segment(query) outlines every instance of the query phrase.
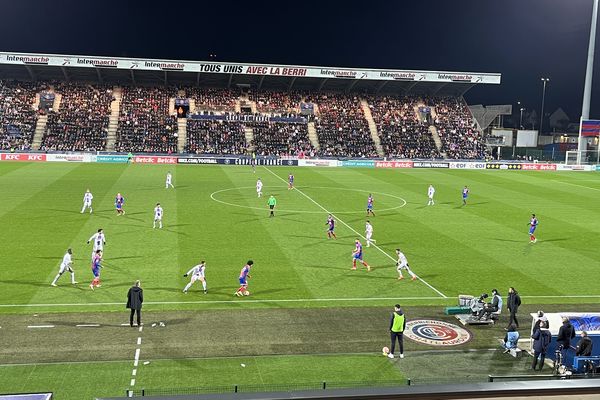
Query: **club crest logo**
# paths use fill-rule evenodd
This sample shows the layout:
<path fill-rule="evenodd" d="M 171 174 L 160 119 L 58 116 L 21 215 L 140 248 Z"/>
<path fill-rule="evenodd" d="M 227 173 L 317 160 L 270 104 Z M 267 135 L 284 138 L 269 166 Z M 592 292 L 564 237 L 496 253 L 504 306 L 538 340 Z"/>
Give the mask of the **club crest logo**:
<path fill-rule="evenodd" d="M 456 325 L 441 321 L 435 320 L 414 320 L 406 322 L 406 328 L 403 335 L 416 342 L 429 345 L 440 346 L 453 346 L 466 343 L 471 340 L 472 336 L 469 331 Z"/>

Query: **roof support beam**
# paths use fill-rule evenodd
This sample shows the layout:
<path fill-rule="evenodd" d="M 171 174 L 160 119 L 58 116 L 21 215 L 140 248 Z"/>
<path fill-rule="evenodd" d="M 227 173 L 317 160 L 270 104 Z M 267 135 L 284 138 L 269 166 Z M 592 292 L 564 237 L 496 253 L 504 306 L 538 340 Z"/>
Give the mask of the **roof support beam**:
<path fill-rule="evenodd" d="M 196 81 L 196 85 L 198 88 L 200 81 L 200 72 L 198 72 L 197 75 Z"/>
<path fill-rule="evenodd" d="M 96 68 L 96 70 L 99 82 L 100 83 L 102 84 L 103 82 L 103 78 L 101 74 L 101 70 L 100 68 Z"/>
<path fill-rule="evenodd" d="M 434 96 L 438 94 L 440 90 L 444 88 L 444 87 L 448 85 L 448 83 L 441 83 L 437 89 L 435 90 L 434 95 Z"/>
<path fill-rule="evenodd" d="M 464 89 L 459 91 L 461 97 L 463 97 L 467 91 L 468 91 L 475 86 L 477 85 L 475 84 L 471 84 L 469 85 L 465 85 Z"/>
<path fill-rule="evenodd" d="M 377 94 L 387 85 L 388 81 L 384 81 L 382 82 L 378 85 L 376 89 L 375 94 Z"/>
<path fill-rule="evenodd" d="M 355 79 L 351 81 L 350 85 L 348 85 L 347 89 L 346 87 L 346 92 L 350 92 L 354 86 L 358 83 L 359 80 L 357 79 Z"/>
<path fill-rule="evenodd" d="M 288 90 L 289 91 L 291 91 L 294 83 L 295 83 L 295 82 L 297 78 L 298 77 L 293 77 L 289 85 Z"/>
<path fill-rule="evenodd" d="M 35 73 L 34 73 L 32 68 L 30 66 L 26 65 L 25 67 L 29 74 L 32 81 L 36 81 L 37 80 L 36 77 Z"/>
<path fill-rule="evenodd" d="M 66 69 L 64 66 L 61 66 L 61 69 L 63 73 L 64 77 L 66 81 L 69 81 L 69 77 Z"/>
<path fill-rule="evenodd" d="M 165 86 L 168 85 L 168 80 L 167 71 L 164 71 L 164 82 Z"/>
<path fill-rule="evenodd" d="M 258 90 L 261 90 L 262 85 L 265 78 L 265 75 L 262 75 L 259 81 L 258 88 Z"/>
<path fill-rule="evenodd" d="M 233 74 L 230 74 L 229 77 L 228 81 L 227 88 L 230 88 L 231 87 L 232 77 L 233 79 Z"/>
<path fill-rule="evenodd" d="M 409 94 L 412 89 L 416 86 L 418 82 L 416 81 L 414 82 L 413 82 L 404 90 L 404 94 Z"/>
<path fill-rule="evenodd" d="M 130 69 L 130 74 L 132 83 L 133 83 L 135 86 L 136 82 L 134 71 L 133 69 Z"/>
<path fill-rule="evenodd" d="M 317 90 L 321 91 L 323 87 L 328 80 L 328 78 L 324 78 L 321 82 L 319 86 L 319 89 Z"/>

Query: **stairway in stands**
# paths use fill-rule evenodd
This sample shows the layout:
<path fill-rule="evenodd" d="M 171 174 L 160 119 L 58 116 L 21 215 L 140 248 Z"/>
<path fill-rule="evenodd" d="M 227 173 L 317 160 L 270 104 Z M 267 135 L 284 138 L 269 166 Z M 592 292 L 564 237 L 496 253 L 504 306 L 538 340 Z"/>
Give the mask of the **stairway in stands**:
<path fill-rule="evenodd" d="M 48 119 L 48 115 L 47 114 L 43 115 L 39 115 L 37 120 L 32 141 L 32 150 L 39 150 L 41 146 L 44 134 L 45 133 Z M 62 100 L 62 95 L 55 92 L 55 96 L 52 108 L 53 111 L 58 111 Z M 36 95 L 36 102 L 40 103 Z"/>
<path fill-rule="evenodd" d="M 363 112 L 368 124 L 369 130 L 377 152 L 379 157 L 384 157 L 384 153 L 378 133 L 376 125 L 372 116 L 371 110 L 366 99 L 361 99 L 360 101 Z"/>
<path fill-rule="evenodd" d="M 122 88 L 117 86 L 113 87 L 113 96 L 115 100 L 112 101 L 110 106 L 111 108 L 111 113 L 109 117 L 109 122 L 107 135 L 106 148 L 105 146 L 106 151 L 114 151 L 117 138 L 117 132 L 120 113 L 120 106 L 122 99 Z"/>
<path fill-rule="evenodd" d="M 318 136 L 314 121 L 310 121 L 307 125 L 308 136 L 312 146 L 318 151 L 319 149 L 320 151 L 320 146 Z"/>
<path fill-rule="evenodd" d="M 178 150 L 179 153 L 184 153 L 187 143 L 187 118 L 178 118 L 177 120 Z"/>
<path fill-rule="evenodd" d="M 446 158 L 446 153 L 442 151 L 442 142 L 436 127 L 434 124 L 433 124 L 429 126 L 429 130 L 431 134 L 437 149 L 440 153 L 440 155 L 444 158 Z M 431 107 L 431 116 L 434 120 L 434 122 L 437 117 L 437 113 L 436 112 L 435 107 Z M 418 113 L 418 106 L 416 112 Z"/>
<path fill-rule="evenodd" d="M 252 152 L 256 149 L 255 148 L 253 140 L 253 130 L 250 126 L 245 126 L 244 129 L 247 150 Z"/>

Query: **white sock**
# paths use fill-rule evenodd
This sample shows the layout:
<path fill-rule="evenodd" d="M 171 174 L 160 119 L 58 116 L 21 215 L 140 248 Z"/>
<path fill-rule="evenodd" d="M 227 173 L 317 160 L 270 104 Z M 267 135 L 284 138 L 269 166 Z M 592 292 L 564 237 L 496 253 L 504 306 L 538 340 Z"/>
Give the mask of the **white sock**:
<path fill-rule="evenodd" d="M 73 271 L 71 274 L 71 283 L 74 284 L 75 282 L 75 274 Z"/>
<path fill-rule="evenodd" d="M 189 291 L 187 290 L 191 287 L 192 283 L 190 283 L 192 282 L 188 283 L 185 287 L 183 291 L 186 292 L 184 291 Z"/>
<path fill-rule="evenodd" d="M 162 225 L 162 221 L 160 221 L 159 223 L 159 227 L 161 230 L 163 226 Z"/>
<path fill-rule="evenodd" d="M 61 275 L 62 274 L 57 274 L 52 283 L 52 284 L 56 284 Z"/>
<path fill-rule="evenodd" d="M 207 290 L 207 286 L 206 281 L 202 281 L 203 290 L 205 291 Z"/>

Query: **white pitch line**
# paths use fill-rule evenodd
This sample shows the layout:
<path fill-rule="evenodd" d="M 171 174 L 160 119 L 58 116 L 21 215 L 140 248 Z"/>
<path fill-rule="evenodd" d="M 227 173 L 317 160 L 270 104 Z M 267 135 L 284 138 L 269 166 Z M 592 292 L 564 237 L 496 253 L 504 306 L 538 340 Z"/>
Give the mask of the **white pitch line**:
<path fill-rule="evenodd" d="M 27 328 L 33 328 L 31 329 L 40 328 L 53 328 L 56 326 L 54 325 L 28 325 Z"/>
<path fill-rule="evenodd" d="M 137 339 L 137 344 L 138 346 L 141 345 L 142 339 L 143 338 L 139 337 Z"/>
<path fill-rule="evenodd" d="M 77 327 L 100 327 L 100 324 L 79 324 L 77 325 L 75 326 Z"/>
<path fill-rule="evenodd" d="M 584 188 L 597 191 L 600 191 L 600 189 L 599 188 L 595 188 L 587 186 L 575 184 L 574 183 L 566 182 L 558 180 L 553 180 L 556 182 L 568 185 Z"/>
<path fill-rule="evenodd" d="M 136 382 L 135 378 L 132 378 L 130 382 L 130 386 L 135 386 L 135 380 Z"/>
<path fill-rule="evenodd" d="M 137 374 L 137 369 L 133 369 L 132 372 L 132 376 L 136 376 Z"/>
<path fill-rule="evenodd" d="M 302 195 L 321 209 L 328 214 L 336 215 L 329 211 L 324 207 L 299 189 L 293 189 Z M 424 280 L 415 274 L 419 280 L 442 297 L 447 299 L 447 296 Z M 337 221 L 338 221 L 360 237 L 366 240 L 366 238 L 357 231 L 342 220 L 338 217 L 336 217 Z M 373 248 L 374 247 L 390 259 L 395 263 L 398 261 L 392 257 L 385 251 L 375 244 L 373 244 Z M 284 179 L 279 176 L 269 169 L 268 167 L 264 166 L 265 169 L 284 183 L 288 183 Z"/>

